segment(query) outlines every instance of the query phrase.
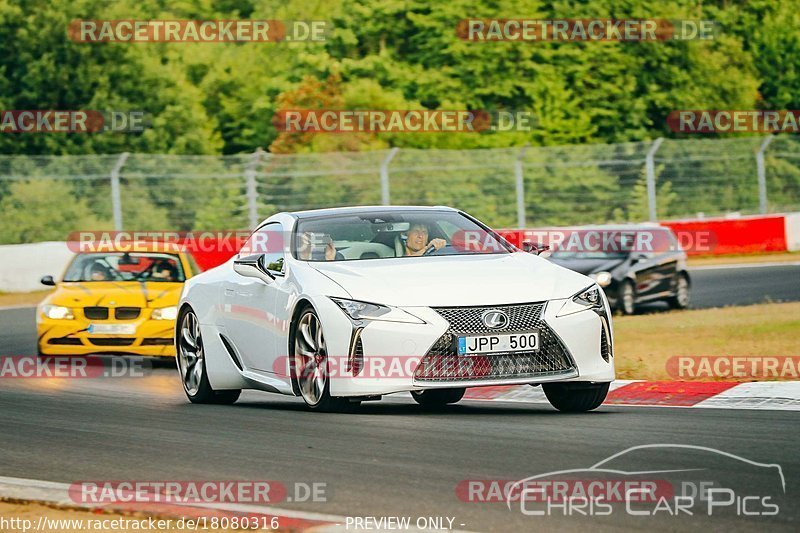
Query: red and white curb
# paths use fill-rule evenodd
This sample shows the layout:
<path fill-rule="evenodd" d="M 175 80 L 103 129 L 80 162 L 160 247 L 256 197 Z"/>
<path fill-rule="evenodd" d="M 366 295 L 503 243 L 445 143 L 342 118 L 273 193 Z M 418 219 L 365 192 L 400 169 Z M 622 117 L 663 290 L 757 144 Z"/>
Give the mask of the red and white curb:
<path fill-rule="evenodd" d="M 800 410 L 800 381 L 752 382 L 741 383 L 735 382 L 657 381 L 616 380 L 611 385 L 605 405 L 686 407 L 700 408 L 749 409 L 776 410 Z M 529 403 L 534 404 L 549 404 L 541 387 L 533 387 L 526 385 L 500 386 L 468 389 L 464 398 L 468 400 Z"/>

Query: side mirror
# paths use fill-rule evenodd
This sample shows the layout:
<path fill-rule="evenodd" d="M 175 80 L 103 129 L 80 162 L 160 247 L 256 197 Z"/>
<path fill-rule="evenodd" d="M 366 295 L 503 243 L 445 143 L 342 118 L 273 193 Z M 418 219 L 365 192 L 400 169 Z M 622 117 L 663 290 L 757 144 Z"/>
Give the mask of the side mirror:
<path fill-rule="evenodd" d="M 233 260 L 234 261 L 233 268 L 241 276 L 260 279 L 266 283 L 270 283 L 276 278 L 265 268 L 263 260 L 263 254 L 255 254 Z"/>
<path fill-rule="evenodd" d="M 46 275 L 41 278 L 40 283 L 46 286 L 55 286 L 56 284 L 52 275 Z"/>
<path fill-rule="evenodd" d="M 543 244 L 536 244 L 528 241 L 522 242 L 522 250 L 526 252 L 536 254 L 534 255 L 539 255 L 544 252 L 550 250 L 550 246 Z"/>

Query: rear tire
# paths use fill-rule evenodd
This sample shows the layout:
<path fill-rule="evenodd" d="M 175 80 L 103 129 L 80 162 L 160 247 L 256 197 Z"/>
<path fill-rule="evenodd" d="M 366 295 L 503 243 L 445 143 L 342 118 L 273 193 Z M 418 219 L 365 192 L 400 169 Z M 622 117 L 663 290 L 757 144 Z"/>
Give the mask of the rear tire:
<path fill-rule="evenodd" d="M 548 400 L 557 410 L 564 412 L 586 412 L 597 408 L 603 403 L 607 395 L 609 388 L 609 383 L 561 383 L 543 384 L 543 389 Z"/>
<path fill-rule="evenodd" d="M 439 407 L 450 404 L 454 404 L 461 400 L 465 393 L 466 388 L 455 388 L 453 389 L 430 389 L 423 391 L 412 391 L 412 397 L 417 403 L 424 407 Z"/>
<path fill-rule="evenodd" d="M 690 303 L 689 286 L 689 282 L 688 277 L 684 274 L 680 274 L 677 279 L 676 294 L 668 299 L 667 300 L 669 306 L 674 309 L 687 309 Z"/>
<path fill-rule="evenodd" d="M 633 315 L 636 311 L 636 306 L 635 302 L 636 296 L 634 285 L 631 281 L 627 280 L 621 284 L 618 297 L 619 301 L 619 310 L 625 315 Z"/>
<path fill-rule="evenodd" d="M 240 396 L 242 390 L 226 390 L 216 391 L 212 388 L 208 379 L 205 362 L 205 353 L 198 320 L 193 310 L 187 309 L 179 318 L 180 329 L 177 334 L 178 341 L 176 361 L 185 393 L 190 402 L 198 404 L 233 404 Z"/>

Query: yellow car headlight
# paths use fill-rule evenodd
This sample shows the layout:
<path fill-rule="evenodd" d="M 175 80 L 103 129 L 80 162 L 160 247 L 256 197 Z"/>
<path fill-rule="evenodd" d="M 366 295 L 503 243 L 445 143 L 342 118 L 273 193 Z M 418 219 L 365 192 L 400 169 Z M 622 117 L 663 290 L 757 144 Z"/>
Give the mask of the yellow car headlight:
<path fill-rule="evenodd" d="M 152 320 L 173 320 L 177 319 L 178 310 L 176 306 L 166 307 L 153 309 L 151 316 Z"/>
<path fill-rule="evenodd" d="M 72 312 L 69 308 L 63 306 L 53 305 L 44 305 L 42 308 L 42 314 L 46 317 L 50 319 L 57 319 L 70 320 L 75 318 Z"/>

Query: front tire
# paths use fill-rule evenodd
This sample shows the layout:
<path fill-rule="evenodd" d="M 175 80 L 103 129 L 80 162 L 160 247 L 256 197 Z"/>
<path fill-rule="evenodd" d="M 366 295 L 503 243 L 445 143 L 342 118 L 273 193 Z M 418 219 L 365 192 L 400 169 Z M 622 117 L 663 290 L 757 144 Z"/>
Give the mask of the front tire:
<path fill-rule="evenodd" d="M 327 349 L 320 319 L 313 307 L 307 307 L 300 315 L 295 325 L 294 334 L 293 374 L 302 398 L 310 410 L 326 412 L 344 411 L 357 406 L 359 402 L 351 402 L 346 398 L 334 397 L 330 396 L 330 376 Z"/>
<path fill-rule="evenodd" d="M 189 309 L 180 316 L 180 328 L 177 333 L 178 337 L 178 344 L 176 352 L 176 361 L 183 385 L 184 390 L 190 402 L 200 404 L 233 404 L 239 397 L 242 390 L 228 390 L 216 391 L 212 388 L 208 379 L 205 362 L 205 353 L 198 319 L 193 310 Z"/>
<path fill-rule="evenodd" d="M 677 281 L 676 292 L 674 296 L 668 299 L 667 301 L 671 308 L 676 309 L 687 309 L 690 303 L 689 286 L 689 282 L 688 277 L 684 274 L 679 274 Z"/>
<path fill-rule="evenodd" d="M 636 298 L 635 289 L 633 284 L 630 280 L 626 280 L 622 284 L 619 291 L 619 308 L 623 315 L 633 315 L 636 311 L 636 306 L 635 302 Z"/>
<path fill-rule="evenodd" d="M 412 391 L 412 397 L 417 403 L 424 407 L 441 407 L 445 405 L 454 404 L 461 400 L 465 393 L 466 388 L 455 388 L 453 389 L 432 389 L 421 391 Z"/>
<path fill-rule="evenodd" d="M 597 408 L 603 403 L 607 395 L 609 388 L 609 383 L 561 383 L 543 384 L 543 389 L 548 400 L 557 410 L 564 412 L 586 412 Z"/>

